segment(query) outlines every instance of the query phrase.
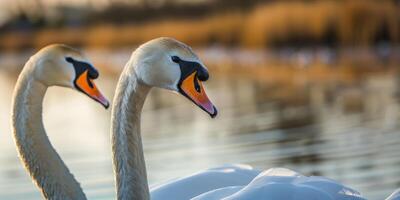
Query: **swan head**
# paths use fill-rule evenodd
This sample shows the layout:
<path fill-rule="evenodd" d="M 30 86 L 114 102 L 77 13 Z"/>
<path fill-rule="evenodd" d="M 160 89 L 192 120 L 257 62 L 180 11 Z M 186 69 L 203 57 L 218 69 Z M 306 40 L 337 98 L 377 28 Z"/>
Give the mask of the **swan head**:
<path fill-rule="evenodd" d="M 34 78 L 35 78 L 47 86 L 58 86 L 71 88 L 83 93 L 101 104 L 107 109 L 109 106 L 109 102 L 98 89 L 94 82 L 94 80 L 98 78 L 99 74 L 97 70 L 90 64 L 89 60 L 85 58 L 83 54 L 79 51 L 66 45 L 60 44 L 53 44 L 55 45 L 50 45 L 42 49 L 31 58 L 34 68 Z"/>
<path fill-rule="evenodd" d="M 217 116 L 217 109 L 211 102 L 208 97 L 203 86 L 203 82 L 207 81 L 209 77 L 208 70 L 188 45 L 171 38 L 162 37 L 150 41 L 140 46 L 133 54 L 132 58 L 134 58 L 131 63 L 135 68 L 135 73 L 142 82 L 150 86 L 162 88 L 180 93 L 198 106 L 212 117 Z"/>

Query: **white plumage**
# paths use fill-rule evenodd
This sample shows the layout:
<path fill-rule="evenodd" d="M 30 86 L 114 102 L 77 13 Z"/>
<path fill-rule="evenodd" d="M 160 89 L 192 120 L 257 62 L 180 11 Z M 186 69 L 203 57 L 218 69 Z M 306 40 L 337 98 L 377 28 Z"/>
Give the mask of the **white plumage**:
<path fill-rule="evenodd" d="M 203 200 L 253 200 L 257 199 L 280 200 L 313 200 L 365 200 L 360 193 L 333 180 L 327 178 L 315 176 L 308 177 L 291 170 L 283 168 L 273 168 L 263 172 L 253 169 L 249 166 L 241 165 L 231 165 L 207 170 L 157 186 L 151 189 L 151 194 L 152 200 L 167 200 L 180 199 Z"/>

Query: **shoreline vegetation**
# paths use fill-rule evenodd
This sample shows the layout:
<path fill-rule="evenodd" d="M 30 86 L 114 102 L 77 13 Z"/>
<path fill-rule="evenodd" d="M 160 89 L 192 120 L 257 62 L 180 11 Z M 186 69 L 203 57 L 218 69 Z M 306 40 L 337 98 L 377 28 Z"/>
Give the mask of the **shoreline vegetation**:
<path fill-rule="evenodd" d="M 333 83 L 350 84 L 364 79 L 371 76 L 384 75 L 399 77 L 400 83 L 400 70 L 398 66 L 400 62 L 400 47 L 387 49 L 386 47 L 376 48 L 342 49 L 323 48 L 321 49 L 288 49 L 279 51 L 275 50 L 255 50 L 220 47 L 213 47 L 209 48 L 194 48 L 212 74 L 216 76 L 233 76 L 244 77 L 254 79 L 262 82 L 274 84 L 288 84 L 302 86 L 313 83 Z M 92 60 L 94 65 L 105 75 L 118 76 L 125 64 L 128 60 L 134 47 L 121 49 L 97 49 L 85 48 L 84 50 L 88 57 Z M 11 74 L 17 74 L 22 69 L 23 65 L 32 53 L 30 50 L 23 52 L 12 52 L 0 54 L 0 69 Z"/>
<path fill-rule="evenodd" d="M 276 49 L 288 47 L 326 46 L 333 48 L 361 46 L 368 47 L 383 43 L 393 46 L 398 46 L 400 41 L 400 6 L 394 1 L 386 1 L 358 0 L 350 1 L 343 0 L 339 1 L 307 1 L 303 2 L 281 1 L 276 1 L 269 3 L 263 3 L 248 9 L 240 10 L 232 10 L 228 12 L 214 12 L 209 15 L 192 18 L 181 17 L 177 18 L 166 18 L 162 20 L 149 20 L 141 22 L 117 23 L 98 22 L 81 26 L 69 28 L 61 26 L 54 27 L 50 26 L 32 30 L 4 30 L 0 32 L 0 51 L 18 51 L 28 48 L 39 48 L 51 43 L 65 43 L 75 46 L 93 48 L 118 48 L 132 46 L 160 36 L 170 36 L 196 47 L 202 47 L 212 45 L 220 45 L 228 47 L 236 47 L 248 49 Z"/>

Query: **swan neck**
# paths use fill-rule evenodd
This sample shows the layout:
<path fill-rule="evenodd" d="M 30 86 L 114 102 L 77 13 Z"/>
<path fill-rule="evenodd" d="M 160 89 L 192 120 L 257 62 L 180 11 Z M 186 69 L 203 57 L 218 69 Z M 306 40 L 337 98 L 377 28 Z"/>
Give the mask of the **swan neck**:
<path fill-rule="evenodd" d="M 47 86 L 40 82 L 35 80 L 33 74 L 34 72 L 32 66 L 26 66 L 19 77 L 15 87 L 13 99 L 12 122 L 13 132 L 14 138 L 20 158 L 25 167 L 36 184 L 40 189 L 43 195 L 47 199 L 74 199 L 81 200 L 86 198 L 79 184 L 75 179 L 50 143 L 45 131 L 42 120 L 42 102 L 47 89 Z"/>
<path fill-rule="evenodd" d="M 143 151 L 142 141 L 140 131 L 140 121 L 142 108 L 146 97 L 150 89 L 150 87 L 140 82 L 135 73 L 123 72 L 120 79 L 116 92 L 114 100 L 114 104 L 112 114 L 112 143 L 113 153 L 114 171 L 116 175 L 116 180 L 117 196 L 119 200 L 133 199 L 148 200 L 149 198 L 149 190 L 147 180 L 146 169 Z"/>

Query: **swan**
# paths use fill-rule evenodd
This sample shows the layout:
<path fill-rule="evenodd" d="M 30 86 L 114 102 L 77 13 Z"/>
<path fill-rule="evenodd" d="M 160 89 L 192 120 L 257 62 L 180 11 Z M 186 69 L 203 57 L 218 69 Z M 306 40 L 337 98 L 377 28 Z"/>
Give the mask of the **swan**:
<path fill-rule="evenodd" d="M 288 169 L 272 169 L 262 172 L 245 165 L 229 165 L 202 171 L 194 174 L 165 183 L 149 189 L 148 184 L 140 130 L 141 111 L 147 95 L 152 87 L 162 88 L 179 93 L 213 117 L 217 116 L 217 110 L 207 96 L 202 83 L 209 78 L 208 70 L 188 45 L 174 39 L 162 37 L 150 41 L 138 47 L 132 54 L 130 59 L 125 66 L 120 76 L 113 101 L 111 121 L 111 133 L 113 165 L 117 195 L 118 200 L 146 200 L 150 199 L 155 200 L 180 200 L 240 199 L 245 200 L 264 199 L 279 200 L 340 199 L 352 199 L 359 200 L 363 199 L 359 193 L 335 181 L 321 177 L 307 177 Z"/>
<path fill-rule="evenodd" d="M 48 86 L 58 86 L 72 88 L 81 92 L 108 108 L 109 104 L 108 100 L 100 93 L 93 81 L 99 76 L 98 72 L 80 52 L 68 46 L 60 44 L 54 44 L 46 47 L 40 50 L 28 60 L 18 78 L 14 91 L 12 102 L 12 130 L 19 156 L 26 169 L 46 199 L 59 200 L 84 200 L 86 198 L 78 182 L 77 182 L 51 144 L 46 134 L 42 120 L 42 102 Z"/>

